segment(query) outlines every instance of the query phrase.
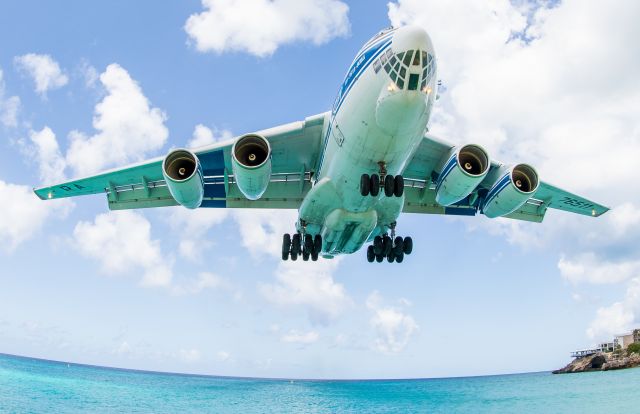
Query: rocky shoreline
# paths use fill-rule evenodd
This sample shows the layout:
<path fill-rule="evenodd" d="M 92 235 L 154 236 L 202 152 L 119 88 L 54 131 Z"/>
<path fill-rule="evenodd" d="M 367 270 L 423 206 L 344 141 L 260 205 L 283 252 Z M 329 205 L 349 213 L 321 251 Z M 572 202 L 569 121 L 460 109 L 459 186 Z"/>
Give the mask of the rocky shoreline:
<path fill-rule="evenodd" d="M 619 353 L 621 354 L 599 352 L 595 354 L 575 359 L 565 367 L 551 372 L 555 374 L 572 373 L 598 371 L 602 371 L 632 368 L 640 366 L 640 354 L 634 353 Z"/>

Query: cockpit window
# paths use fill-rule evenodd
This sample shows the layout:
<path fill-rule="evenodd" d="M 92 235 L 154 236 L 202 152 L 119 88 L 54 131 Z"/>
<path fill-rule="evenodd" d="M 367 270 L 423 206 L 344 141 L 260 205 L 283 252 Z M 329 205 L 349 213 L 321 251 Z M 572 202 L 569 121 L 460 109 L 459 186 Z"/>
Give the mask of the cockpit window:
<path fill-rule="evenodd" d="M 412 65 L 413 64 L 415 66 L 419 66 L 420 64 L 420 53 L 418 52 L 416 52 L 414 57 Z"/>
<path fill-rule="evenodd" d="M 408 50 L 410 51 L 407 51 L 403 61 L 404 65 L 408 66 L 410 65 L 413 54 L 413 50 Z"/>
<path fill-rule="evenodd" d="M 411 90 L 417 90 L 419 81 L 419 75 L 417 74 L 410 74 L 409 79 L 408 89 Z"/>

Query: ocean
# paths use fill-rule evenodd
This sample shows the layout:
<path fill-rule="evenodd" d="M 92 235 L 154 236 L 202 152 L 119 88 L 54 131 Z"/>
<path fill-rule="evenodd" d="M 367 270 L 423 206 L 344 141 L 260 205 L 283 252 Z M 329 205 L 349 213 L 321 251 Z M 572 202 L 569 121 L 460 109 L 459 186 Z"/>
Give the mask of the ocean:
<path fill-rule="evenodd" d="M 640 412 L 640 369 L 575 374 L 553 375 L 547 372 L 477 377 L 433 379 L 332 381 L 320 380 L 284 380 L 219 377 L 145 372 L 87 366 L 4 355 L 0 354 L 0 413 L 238 413 L 551 413 L 593 413 Z"/>

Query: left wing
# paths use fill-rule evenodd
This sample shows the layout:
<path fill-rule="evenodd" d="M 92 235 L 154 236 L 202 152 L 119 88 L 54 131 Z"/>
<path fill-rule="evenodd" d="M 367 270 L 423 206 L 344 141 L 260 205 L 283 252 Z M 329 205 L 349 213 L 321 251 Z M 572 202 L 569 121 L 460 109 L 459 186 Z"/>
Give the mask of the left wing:
<path fill-rule="evenodd" d="M 318 159 L 325 120 L 327 114 L 323 113 L 300 121 L 257 132 L 268 140 L 272 150 L 272 174 L 268 188 L 262 197 L 256 201 L 247 200 L 234 184 L 231 163 L 231 149 L 235 139 L 198 148 L 193 151 L 197 156 L 202 166 L 204 178 L 204 196 L 201 207 L 230 208 L 298 208 L 310 186 L 310 178 Z M 44 200 L 100 193 L 106 193 L 110 210 L 115 210 L 169 206 L 178 205 L 166 186 L 162 172 L 163 156 L 148 161 L 55 185 L 34 189 L 37 196 Z"/>
<path fill-rule="evenodd" d="M 430 134 L 426 134 L 415 154 L 403 173 L 405 180 L 405 204 L 402 212 L 430 214 L 463 215 L 473 216 L 478 212 L 480 199 L 473 194 L 454 205 L 446 207 L 439 205 L 435 200 L 435 180 L 437 176 L 436 169 L 443 156 L 453 148 L 454 144 L 445 141 Z M 537 190 L 519 209 L 503 217 L 521 220 L 537 222 L 542 222 L 548 207 L 578 214 L 597 217 L 607 212 L 609 208 L 580 196 L 541 181 Z M 490 168 L 495 169 L 499 168 L 504 164 L 493 161 Z M 482 182 L 478 188 L 487 188 L 490 184 Z"/>

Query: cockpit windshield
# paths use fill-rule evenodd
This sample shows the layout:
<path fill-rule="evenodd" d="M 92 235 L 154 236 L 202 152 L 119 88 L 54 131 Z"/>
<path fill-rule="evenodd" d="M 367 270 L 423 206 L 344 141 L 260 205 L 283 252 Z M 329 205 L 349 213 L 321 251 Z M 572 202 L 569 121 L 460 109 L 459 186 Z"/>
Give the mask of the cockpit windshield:
<path fill-rule="evenodd" d="M 424 92 L 428 91 L 428 85 L 434 76 L 436 68 L 436 62 L 432 55 L 426 51 L 416 50 L 411 50 L 394 54 L 389 47 L 381 57 L 374 62 L 374 69 L 377 74 L 382 67 L 399 89 L 404 89 L 406 83 L 408 90 L 420 90 Z M 421 69 L 415 70 L 416 66 Z"/>

